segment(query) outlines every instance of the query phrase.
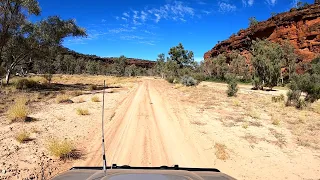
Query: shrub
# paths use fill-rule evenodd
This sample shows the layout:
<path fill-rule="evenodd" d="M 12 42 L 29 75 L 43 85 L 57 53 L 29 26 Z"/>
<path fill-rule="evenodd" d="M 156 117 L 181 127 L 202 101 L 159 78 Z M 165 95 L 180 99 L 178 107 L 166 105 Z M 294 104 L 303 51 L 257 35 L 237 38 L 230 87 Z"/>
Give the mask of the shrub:
<path fill-rule="evenodd" d="M 84 115 L 82 116 L 86 115 L 89 115 L 89 111 L 87 109 L 83 109 L 79 108 L 77 110 L 77 114 L 80 115 Z"/>
<path fill-rule="evenodd" d="M 69 93 L 71 96 L 79 96 L 83 94 L 83 92 L 78 90 L 77 91 L 73 91 Z"/>
<path fill-rule="evenodd" d="M 278 116 L 272 115 L 271 120 L 272 120 L 272 124 L 277 126 L 280 125 L 281 120 L 280 119 Z"/>
<path fill-rule="evenodd" d="M 53 75 L 51 74 L 46 74 L 42 76 L 49 82 L 50 85 Z"/>
<path fill-rule="evenodd" d="M 272 96 L 272 102 L 280 102 L 284 101 L 284 95 L 282 94 L 279 96 Z"/>
<path fill-rule="evenodd" d="M 228 78 L 228 87 L 227 94 L 229 97 L 236 96 L 236 94 L 238 91 L 237 83 L 235 77 L 232 77 Z"/>
<path fill-rule="evenodd" d="M 73 150 L 74 152 L 74 147 L 72 143 L 73 142 L 67 141 L 69 140 L 64 140 L 50 139 L 47 146 L 48 151 L 54 156 L 58 157 L 62 159 L 70 158 L 72 155 Z"/>
<path fill-rule="evenodd" d="M 182 76 L 181 83 L 182 84 L 186 86 L 194 86 L 198 83 L 197 82 L 193 77 L 188 76 L 184 76 L 183 78 Z"/>
<path fill-rule="evenodd" d="M 97 90 L 98 89 L 97 85 L 90 85 L 89 88 L 90 91 Z"/>
<path fill-rule="evenodd" d="M 167 77 L 166 79 L 169 83 L 173 83 L 175 79 L 174 77 Z"/>
<path fill-rule="evenodd" d="M 251 89 L 256 90 L 263 89 L 262 83 L 261 82 L 259 78 L 258 77 L 254 77 L 254 79 L 252 81 L 253 88 Z"/>
<path fill-rule="evenodd" d="M 94 96 L 91 98 L 92 102 L 100 102 L 100 100 L 98 96 Z"/>
<path fill-rule="evenodd" d="M 58 103 L 73 103 L 73 101 L 69 99 L 71 98 L 67 95 L 65 94 L 59 94 L 58 96 L 57 94 L 56 101 Z"/>
<path fill-rule="evenodd" d="M 39 86 L 38 82 L 35 81 L 31 79 L 30 80 L 28 79 L 22 78 L 24 79 L 18 79 L 15 84 L 15 88 L 18 89 L 22 90 L 29 89 L 34 89 L 39 87 Z"/>
<path fill-rule="evenodd" d="M 11 122 L 21 121 L 25 121 L 27 119 L 28 113 L 28 108 L 26 104 L 27 102 L 26 98 L 20 98 L 8 109 L 7 113 L 9 118 Z"/>
<path fill-rule="evenodd" d="M 23 131 L 19 133 L 15 136 L 15 138 L 19 143 L 23 143 L 28 141 L 32 139 L 30 139 L 30 134 L 25 131 Z"/>
<path fill-rule="evenodd" d="M 226 160 L 230 157 L 228 152 L 227 151 L 227 147 L 223 144 L 219 143 L 215 143 L 215 147 L 216 151 L 215 154 L 218 159 L 222 160 Z"/>

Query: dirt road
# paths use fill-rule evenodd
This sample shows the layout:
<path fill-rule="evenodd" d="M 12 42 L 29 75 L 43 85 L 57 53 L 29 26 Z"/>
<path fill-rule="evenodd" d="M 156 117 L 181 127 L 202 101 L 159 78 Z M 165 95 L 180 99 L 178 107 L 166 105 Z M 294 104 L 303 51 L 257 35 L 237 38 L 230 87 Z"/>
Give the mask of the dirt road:
<path fill-rule="evenodd" d="M 214 93 L 207 96 L 213 99 L 208 102 L 216 103 L 215 110 L 211 110 L 211 105 L 205 105 L 197 99 L 205 94 L 195 94 L 194 97 L 161 80 L 143 79 L 136 88 L 127 93 L 114 109 L 108 109 L 106 114 L 111 114 L 105 123 L 106 151 L 108 165 L 115 163 L 119 165 L 144 166 L 159 166 L 164 165 L 171 166 L 176 164 L 187 167 L 214 167 L 238 179 L 313 179 L 320 176 L 319 151 L 306 148 L 299 146 L 295 143 L 291 133 L 286 127 L 279 127 L 275 130 L 273 125 L 266 119 L 258 122 L 259 126 L 254 124 L 248 129 L 243 127 L 242 122 L 247 121 L 243 116 L 243 110 L 239 111 L 221 101 L 219 105 L 216 96 L 226 91 L 215 88 L 204 91 L 208 93 Z M 100 129 L 97 128 L 90 144 L 85 145 L 89 148 L 85 161 L 77 162 L 75 166 L 102 166 Z M 279 148 L 279 142 L 286 144 Z M 238 121 L 231 117 L 239 116 Z M 238 98 L 244 98 L 245 93 Z M 261 119 L 265 116 L 262 112 Z M 224 118 L 230 119 L 225 122 Z M 195 92 L 200 92 L 198 88 Z"/>
<path fill-rule="evenodd" d="M 120 165 L 143 166 L 155 166 L 180 164 L 180 166 L 197 167 L 210 167 L 209 158 L 203 155 L 201 148 L 197 148 L 196 140 L 188 132 L 188 122 L 182 122 L 184 114 L 179 114 L 179 116 L 172 111 L 170 102 L 168 104 L 152 80 L 145 80 L 134 90 L 129 93 L 127 97 L 116 110 L 114 116 L 106 125 L 105 135 L 106 137 L 106 152 L 108 164 L 116 163 Z M 94 166 L 101 166 L 101 139 L 96 137 L 95 145 L 87 160 L 83 165 Z"/>
<path fill-rule="evenodd" d="M 106 94 L 105 105 L 105 142 L 108 165 L 112 164 L 138 166 L 172 166 L 176 164 L 187 167 L 212 167 L 217 168 L 223 172 L 238 179 L 320 179 L 320 158 L 319 141 L 320 123 L 319 114 L 308 109 L 304 110 L 298 110 L 292 107 L 286 107 L 281 103 L 273 103 L 270 96 L 282 91 L 266 92 L 252 91 L 248 88 L 240 86 L 237 97 L 226 97 L 226 86 L 219 83 L 204 82 L 196 87 L 186 87 L 176 84 L 169 84 L 164 80 L 149 78 L 133 78 L 118 84 L 113 84 Z M 33 113 L 29 116 L 38 120 L 33 122 L 8 124 L 4 123 L 0 126 L 0 170 L 6 173 L 0 174 L 0 179 L 15 179 L 30 178 L 42 171 L 42 164 L 45 164 L 45 176 L 51 177 L 74 166 L 102 166 L 101 129 L 101 102 L 93 102 L 92 98 L 96 96 L 102 99 L 102 91 L 85 91 L 82 95 L 71 98 L 76 103 L 66 104 L 55 103 L 55 99 L 32 104 Z M 55 157 L 46 149 L 47 141 L 51 137 L 70 140 L 81 154 L 80 159 L 73 159 L 62 161 Z M 32 141 L 24 143 L 17 142 L 14 137 L 18 133 L 25 130 L 29 132 Z M 79 108 L 89 110 L 89 115 L 81 116 L 76 113 Z M 6 116 L 0 116 L 0 122 L 5 122 Z M 99 77 L 98 82 L 106 77 Z"/>

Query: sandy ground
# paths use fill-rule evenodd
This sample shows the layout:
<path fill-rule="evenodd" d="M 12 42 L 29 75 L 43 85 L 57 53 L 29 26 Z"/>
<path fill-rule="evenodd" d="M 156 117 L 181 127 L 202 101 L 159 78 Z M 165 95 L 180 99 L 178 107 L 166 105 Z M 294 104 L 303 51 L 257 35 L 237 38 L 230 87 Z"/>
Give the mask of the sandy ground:
<path fill-rule="evenodd" d="M 250 91 L 246 86 L 242 87 L 237 98 L 227 98 L 225 92 L 227 86 L 216 83 L 203 83 L 195 88 L 187 88 L 169 84 L 163 80 L 144 78 L 140 82 L 133 84 L 114 93 L 106 93 L 105 122 L 105 141 L 108 166 L 112 164 L 138 166 L 159 166 L 164 165 L 171 166 L 176 164 L 188 167 L 214 167 L 238 179 L 320 179 L 320 151 L 318 146 L 320 127 L 320 114 L 309 111 L 305 111 L 304 121 L 313 120 L 313 126 L 307 123 L 301 124 L 291 124 L 286 122 L 296 121 L 294 114 L 281 114 L 282 123 L 278 126 L 272 125 L 270 117 L 278 109 L 285 108 L 280 105 L 271 103 L 271 95 L 286 93 L 284 90 L 269 92 Z M 101 103 L 96 103 L 89 101 L 94 94 L 90 93 L 72 99 L 76 102 L 78 98 L 83 98 L 87 102 L 68 104 L 45 103 L 37 105 L 38 111 L 31 115 L 39 121 L 23 124 L 5 124 L 0 126 L 0 149 L 0 169 L 5 169 L 6 173 L 0 175 L 0 179 L 20 179 L 28 177 L 33 173 L 37 173 L 41 164 L 48 166 L 45 172 L 50 177 L 73 166 L 102 166 L 101 145 Z M 46 139 L 52 136 L 73 140 L 82 155 L 80 159 L 63 162 L 49 155 L 45 148 Z M 15 141 L 13 136 L 17 129 L 30 128 L 36 127 L 40 132 L 33 134 L 34 140 L 25 144 L 20 144 Z M 85 107 L 90 111 L 90 116 L 78 116 L 75 112 L 77 107 Z M 297 137 L 308 137 L 309 144 L 304 146 L 297 143 Z M 298 127 L 314 128 L 306 130 L 303 135 L 295 132 Z M 102 93 L 94 92 L 102 99 Z M 293 113 L 297 111 L 293 109 L 286 109 Z"/>

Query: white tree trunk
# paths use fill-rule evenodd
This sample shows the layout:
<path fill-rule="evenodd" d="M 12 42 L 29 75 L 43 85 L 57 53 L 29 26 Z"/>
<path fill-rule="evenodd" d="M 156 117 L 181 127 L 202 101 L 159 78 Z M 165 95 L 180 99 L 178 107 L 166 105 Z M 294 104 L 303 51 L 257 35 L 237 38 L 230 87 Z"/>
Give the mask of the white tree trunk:
<path fill-rule="evenodd" d="M 10 80 L 11 71 L 12 70 L 8 69 L 6 75 L 6 85 L 8 85 Z"/>

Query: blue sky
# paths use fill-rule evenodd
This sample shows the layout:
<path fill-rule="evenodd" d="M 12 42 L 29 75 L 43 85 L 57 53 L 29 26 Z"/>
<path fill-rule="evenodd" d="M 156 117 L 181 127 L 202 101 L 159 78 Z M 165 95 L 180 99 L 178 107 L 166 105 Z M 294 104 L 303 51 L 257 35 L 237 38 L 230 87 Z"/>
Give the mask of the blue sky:
<path fill-rule="evenodd" d="M 39 0 L 40 5 L 42 10 L 41 17 L 31 19 L 38 20 L 53 15 L 58 15 L 64 19 L 76 19 L 77 24 L 85 28 L 88 34 L 88 38 L 67 38 L 64 42 L 65 46 L 75 51 L 87 54 L 93 54 L 104 57 L 113 57 L 123 55 L 136 58 L 155 60 L 160 53 L 167 53 L 171 47 L 177 45 L 180 41 L 184 45 L 186 49 L 194 51 L 196 61 L 202 60 L 204 53 L 212 48 L 219 41 L 226 40 L 231 34 L 248 27 L 248 21 L 249 17 L 255 16 L 259 21 L 268 19 L 272 11 L 277 13 L 286 11 L 293 7 L 296 0 L 190 0 L 186 1 L 166 0 L 157 0 L 153 1 L 147 0 L 58 0 L 51 1 L 45 0 Z M 303 2 L 313 3 L 313 0 L 308 0 Z"/>

